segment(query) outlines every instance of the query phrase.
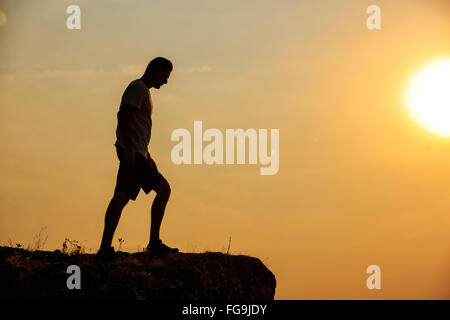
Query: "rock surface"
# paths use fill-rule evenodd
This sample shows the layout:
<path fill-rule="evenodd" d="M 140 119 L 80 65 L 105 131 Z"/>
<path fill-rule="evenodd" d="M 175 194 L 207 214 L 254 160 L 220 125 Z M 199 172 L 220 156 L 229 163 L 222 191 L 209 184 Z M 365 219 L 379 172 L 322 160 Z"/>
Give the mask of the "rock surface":
<path fill-rule="evenodd" d="M 241 255 L 230 255 L 216 252 L 194 253 L 178 253 L 160 257 L 150 257 L 145 253 L 123 253 L 123 256 L 110 262 L 106 262 L 91 254 L 79 254 L 69 256 L 58 251 L 29 251 L 22 249 L 7 247 L 0 247 L 0 298 L 18 298 L 96 299 L 169 300 L 274 300 L 276 279 L 270 270 L 257 258 Z M 71 265 L 77 265 L 80 269 L 80 279 L 81 289 L 69 290 L 66 283 L 72 272 L 67 274 L 67 268 Z"/>

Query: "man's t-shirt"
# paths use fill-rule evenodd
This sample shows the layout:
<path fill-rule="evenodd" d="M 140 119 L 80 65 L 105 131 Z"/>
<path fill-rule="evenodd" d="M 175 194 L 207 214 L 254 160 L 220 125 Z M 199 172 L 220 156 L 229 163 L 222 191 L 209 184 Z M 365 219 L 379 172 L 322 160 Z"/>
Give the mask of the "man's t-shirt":
<path fill-rule="evenodd" d="M 152 122 L 151 115 L 153 109 L 149 89 L 141 79 L 136 79 L 130 83 L 123 93 L 119 111 L 119 113 L 124 103 L 125 103 L 137 109 L 131 113 L 130 124 L 130 131 L 128 134 L 135 151 L 145 156 L 146 156 L 151 135 Z M 116 134 L 117 139 L 115 145 L 124 148 L 126 144 L 125 143 L 121 131 L 117 125 Z"/>

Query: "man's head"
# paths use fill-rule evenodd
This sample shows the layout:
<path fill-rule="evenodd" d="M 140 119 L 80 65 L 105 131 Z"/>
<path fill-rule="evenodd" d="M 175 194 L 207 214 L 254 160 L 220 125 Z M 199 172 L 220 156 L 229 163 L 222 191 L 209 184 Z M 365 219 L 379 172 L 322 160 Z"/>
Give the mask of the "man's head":
<path fill-rule="evenodd" d="M 150 61 L 148 65 L 142 78 L 145 81 L 149 88 L 154 88 L 159 89 L 162 85 L 166 84 L 171 72 L 173 68 L 172 63 L 168 59 L 161 57 L 157 57 Z"/>

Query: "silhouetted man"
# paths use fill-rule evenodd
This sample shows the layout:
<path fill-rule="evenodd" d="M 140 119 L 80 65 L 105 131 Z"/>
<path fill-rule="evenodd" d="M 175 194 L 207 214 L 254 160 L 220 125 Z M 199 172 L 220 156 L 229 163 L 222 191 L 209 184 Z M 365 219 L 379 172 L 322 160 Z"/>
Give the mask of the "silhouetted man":
<path fill-rule="evenodd" d="M 107 257 L 112 257 L 116 255 L 111 245 L 113 237 L 123 209 L 130 199 L 135 200 L 141 188 L 148 194 L 152 189 L 157 193 L 151 208 L 151 221 L 150 240 L 146 250 L 151 253 L 161 253 L 178 252 L 178 248 L 171 248 L 161 242 L 159 232 L 165 209 L 171 190 L 167 181 L 157 168 L 156 164 L 151 157 L 148 151 L 148 146 L 151 135 L 152 121 L 151 117 L 153 109 L 150 93 L 151 88 L 159 89 L 162 85 L 166 84 L 173 67 L 170 61 L 161 57 L 151 60 L 142 77 L 131 82 L 123 94 L 118 114 L 118 125 L 116 131 L 117 139 L 115 143 L 117 155 L 120 161 L 115 190 L 106 212 L 104 231 L 100 249 L 97 255 Z"/>

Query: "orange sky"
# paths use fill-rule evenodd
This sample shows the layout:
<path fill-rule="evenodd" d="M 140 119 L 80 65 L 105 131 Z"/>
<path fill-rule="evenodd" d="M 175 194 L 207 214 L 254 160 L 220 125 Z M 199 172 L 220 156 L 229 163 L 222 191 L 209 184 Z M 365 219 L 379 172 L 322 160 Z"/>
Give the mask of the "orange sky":
<path fill-rule="evenodd" d="M 99 248 L 105 209 L 112 195 L 118 166 L 114 148 L 116 119 L 121 94 L 130 81 L 140 77 L 151 57 L 164 56 L 172 60 L 175 66 L 167 86 L 151 91 L 154 107 L 150 152 L 173 189 L 160 234 L 163 240 L 188 252 L 225 251 L 231 236 L 231 253 L 258 256 L 277 276 L 276 299 L 450 299 L 450 197 L 450 139 L 425 130 L 411 116 L 404 102 L 406 87 L 413 74 L 432 61 L 450 56 L 449 1 L 277 1 L 172 1 L 153 3 L 103 0 L 77 2 L 81 8 L 81 30 L 67 30 L 65 22 L 70 1 L 0 1 L 0 98 L 0 141 L 3 156 L 0 160 L 0 242 L 29 244 L 42 227 L 48 236 L 44 250 L 60 249 L 65 237 L 83 242 L 92 253 Z M 193 131 L 194 120 L 202 120 L 204 130 L 209 128 L 280 129 L 280 168 L 276 175 L 260 176 L 260 165 L 176 165 L 171 162 L 171 133 L 179 127 Z M 155 194 L 141 194 L 125 208 L 112 245 L 118 247 L 118 238 L 125 239 L 122 249 L 133 252 L 147 245 L 149 234 L 150 206 Z M 373 3 L 381 7 L 382 30 L 371 31 L 366 28 L 366 8 Z M 380 265 L 382 290 L 367 290 L 365 269 L 372 264 Z"/>

